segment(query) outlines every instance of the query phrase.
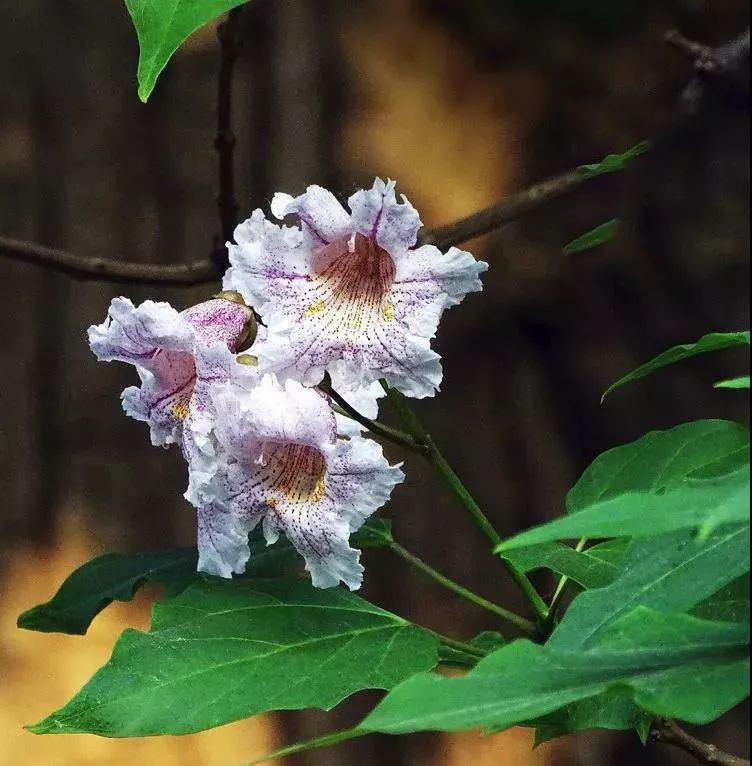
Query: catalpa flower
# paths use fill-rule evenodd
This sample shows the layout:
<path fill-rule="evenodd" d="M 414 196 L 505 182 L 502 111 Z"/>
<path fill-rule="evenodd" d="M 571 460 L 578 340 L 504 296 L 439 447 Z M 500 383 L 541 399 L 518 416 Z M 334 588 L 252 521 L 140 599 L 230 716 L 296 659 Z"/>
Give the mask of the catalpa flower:
<path fill-rule="evenodd" d="M 122 404 L 127 415 L 149 424 L 152 444 L 159 446 L 180 443 L 186 453 L 192 449 L 193 438 L 189 439 L 185 424 L 198 426 L 191 437 L 207 430 L 206 424 L 199 426 L 198 422 L 211 406 L 210 386 L 228 379 L 235 362 L 233 353 L 246 338 L 253 325 L 252 313 L 245 305 L 218 297 L 179 312 L 167 303 L 147 301 L 136 307 L 129 299 L 121 297 L 112 300 L 105 323 L 88 328 L 91 349 L 100 361 L 121 361 L 135 365 L 142 385 L 127 387 L 122 394 Z"/>
<path fill-rule="evenodd" d="M 432 245 L 415 247 L 421 222 L 416 211 L 403 196 L 401 202 L 395 197 L 395 185 L 376 179 L 372 189 L 358 191 L 348 201 L 350 212 L 346 211 L 329 191 L 313 185 L 299 198 L 277 193 L 272 201 L 272 212 L 279 220 L 292 213 L 299 218 L 301 228 L 280 226 L 266 219 L 259 209 L 235 231 L 236 244 L 228 244 L 231 264 L 224 281 L 225 289 L 236 290 L 257 310 L 269 330 L 265 341 L 256 347 L 260 368 L 311 386 L 318 384 L 325 373 L 339 366 L 354 387 L 366 388 L 381 377 L 410 397 L 432 396 L 443 378 L 439 356 L 430 347 L 444 309 L 461 302 L 467 293 L 482 290 L 479 276 L 488 266 L 453 246 L 445 254 Z"/>
<path fill-rule="evenodd" d="M 261 522 L 267 543 L 276 543 L 281 531 L 304 558 L 314 586 L 325 588 L 344 582 L 351 590 L 361 586 L 363 568 L 359 562 L 360 552 L 350 547 L 348 538 L 388 499 L 394 486 L 405 478 L 399 466 L 390 466 L 377 443 L 354 434 L 348 439 L 338 438 L 334 414 L 325 396 L 288 379 L 283 385 L 272 375 L 259 376 L 255 369 L 243 370 L 239 364 L 231 382 L 214 389 L 214 435 L 218 442 L 214 470 L 208 472 L 205 460 L 192 467 L 187 498 L 198 507 L 199 570 L 226 577 L 243 572 L 249 558 L 248 533 Z"/>

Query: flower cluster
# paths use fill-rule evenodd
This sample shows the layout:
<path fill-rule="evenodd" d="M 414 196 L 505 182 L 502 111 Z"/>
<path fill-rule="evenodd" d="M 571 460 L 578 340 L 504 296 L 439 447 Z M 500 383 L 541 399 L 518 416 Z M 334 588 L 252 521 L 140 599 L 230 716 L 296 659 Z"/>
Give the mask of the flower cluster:
<path fill-rule="evenodd" d="M 421 220 L 407 199 L 397 200 L 393 183 L 376 180 L 372 189 L 359 191 L 348 200 L 349 213 L 328 190 L 313 185 L 299 198 L 276 194 L 271 209 L 278 221 L 294 214 L 300 226 L 285 226 L 268 220 L 259 209 L 235 230 L 235 244 L 228 244 L 231 265 L 224 278 L 225 293 L 180 313 L 166 303 L 147 301 L 137 307 L 126 298 L 113 299 L 105 323 L 89 328 L 90 345 L 99 360 L 129 362 L 136 367 L 142 386 L 126 388 L 121 397 L 126 414 L 149 424 L 153 445 L 179 444 L 189 466 L 188 500 L 198 509 L 199 570 L 225 577 L 244 571 L 249 559 L 248 533 L 260 523 L 269 545 L 283 533 L 304 558 L 314 586 L 330 587 L 343 582 L 353 590 L 361 585 L 363 568 L 348 539 L 390 496 L 392 489 L 405 478 L 399 466 L 390 466 L 377 443 L 363 436 L 357 424 L 334 411 L 327 396 L 317 388 L 328 372 L 335 389 L 367 417 L 376 417 L 380 378 L 413 398 L 434 395 L 442 378 L 440 358 L 430 345 L 443 311 L 482 287 L 479 278 L 488 265 L 453 247 L 446 254 L 431 246 L 415 247 Z M 257 328 L 251 306 L 263 323 Z"/>

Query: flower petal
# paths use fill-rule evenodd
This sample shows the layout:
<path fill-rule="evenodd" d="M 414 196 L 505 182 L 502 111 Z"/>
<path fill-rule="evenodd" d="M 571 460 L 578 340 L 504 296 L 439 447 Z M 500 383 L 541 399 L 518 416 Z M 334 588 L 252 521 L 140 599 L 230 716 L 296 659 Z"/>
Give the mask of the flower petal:
<path fill-rule="evenodd" d="M 125 389 L 122 394 L 123 407 L 126 414 L 135 419 L 149 424 L 151 441 L 154 446 L 164 446 L 174 443 L 179 443 L 183 432 L 183 424 L 190 411 L 195 382 L 195 368 L 193 357 L 189 354 L 158 349 L 150 361 L 148 368 L 138 365 L 137 370 L 142 382 L 141 387 L 132 386 Z"/>
<path fill-rule="evenodd" d="M 417 234 L 422 224 L 417 212 L 403 194 L 401 203 L 397 202 L 395 191 L 396 184 L 391 180 L 385 183 L 377 177 L 371 190 L 358 191 L 348 199 L 348 203 L 351 209 L 353 230 L 371 239 L 393 256 L 402 251 L 414 246 L 417 240 Z"/>
<path fill-rule="evenodd" d="M 212 502 L 200 507 L 198 511 L 198 548 L 199 554 L 198 571 L 230 579 L 233 573 L 242 574 L 245 570 L 250 554 L 248 535 L 261 519 L 260 515 L 255 517 L 244 514 L 235 514 L 218 503 Z"/>
<path fill-rule="evenodd" d="M 181 317 L 188 323 L 193 330 L 196 340 L 196 345 L 210 346 L 219 343 L 223 344 L 231 351 L 236 351 L 239 343 L 245 336 L 248 321 L 252 318 L 252 313 L 248 307 L 230 300 L 222 299 L 212 299 L 195 305 L 181 313 Z"/>
<path fill-rule="evenodd" d="M 272 212 L 279 220 L 290 214 L 296 214 L 302 223 L 304 232 L 308 235 L 313 245 L 317 246 L 330 244 L 334 241 L 349 236 L 352 231 L 350 217 L 333 194 L 320 186 L 313 185 L 308 187 L 305 193 L 296 198 L 283 194 L 276 194 L 272 202 Z"/>
<path fill-rule="evenodd" d="M 336 439 L 336 423 L 334 414 L 324 396 L 293 381 L 280 384 L 274 376 L 266 375 L 250 386 L 243 385 L 235 375 L 233 382 L 216 388 L 213 393 L 213 402 L 216 415 L 215 431 L 218 439 L 235 459 L 246 462 L 265 461 L 266 444 L 294 443 L 322 450 L 329 448 Z"/>
<path fill-rule="evenodd" d="M 434 246 L 426 245 L 395 257 L 395 278 L 391 297 L 396 317 L 414 334 L 429 339 L 435 335 L 439 320 L 445 309 L 460 303 L 468 293 L 482 291 L 481 275 L 487 271 L 489 264 L 477 260 L 469 253 L 453 247 L 444 253 Z"/>
<path fill-rule="evenodd" d="M 156 351 L 160 348 L 169 348 L 169 350 L 191 352 L 193 345 L 193 335 L 190 327 L 175 309 L 165 302 L 146 301 L 136 308 L 128 298 L 118 297 L 111 301 L 107 319 L 102 324 L 91 326 L 88 331 L 90 345 L 94 353 L 100 361 L 120 361 L 147 366 Z"/>

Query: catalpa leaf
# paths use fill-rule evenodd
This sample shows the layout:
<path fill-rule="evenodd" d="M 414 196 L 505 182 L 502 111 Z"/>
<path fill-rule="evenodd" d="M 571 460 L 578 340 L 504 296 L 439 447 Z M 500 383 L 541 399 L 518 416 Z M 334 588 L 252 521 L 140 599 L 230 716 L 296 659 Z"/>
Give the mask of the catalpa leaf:
<path fill-rule="evenodd" d="M 196 30 L 234 8 L 243 4 L 249 0 L 124 0 L 136 31 L 139 45 L 138 84 L 138 95 L 145 103 L 153 91 L 157 79 L 171 57 L 183 42 Z"/>
<path fill-rule="evenodd" d="M 621 224 L 620 219 L 612 219 L 581 235 L 566 245 L 563 249 L 563 255 L 570 255 L 585 251 L 609 242 L 616 237 L 619 231 Z"/>
<path fill-rule="evenodd" d="M 508 555 L 513 550 L 544 544 L 552 540 L 576 538 L 625 537 L 646 537 L 686 529 L 696 530 L 704 535 L 723 525 L 748 523 L 750 516 L 750 467 L 747 465 L 732 473 L 703 480 L 687 480 L 687 483 L 671 489 L 654 493 L 630 492 L 592 505 L 582 510 L 520 534 L 502 544 L 499 550 L 502 555 Z"/>
<path fill-rule="evenodd" d="M 750 331 L 743 332 L 714 333 L 706 335 L 694 343 L 678 345 L 665 351 L 621 378 L 614 383 L 604 392 L 601 402 L 616 389 L 626 384 L 647 376 L 662 368 L 701 354 L 730 348 L 750 346 Z"/>
<path fill-rule="evenodd" d="M 731 622 L 750 622 L 750 578 L 746 575 L 727 585 L 694 607 L 691 612 L 695 616 L 707 619 Z"/>
<path fill-rule="evenodd" d="M 649 150 L 650 146 L 649 142 L 643 141 L 621 153 L 615 153 L 607 155 L 603 160 L 597 163 L 581 165 L 578 170 L 584 177 L 591 178 L 601 175 L 616 172 L 623 171 L 630 161 L 644 154 Z"/>
<path fill-rule="evenodd" d="M 630 444 L 616 448 L 598 457 L 585 472 L 567 498 L 568 515 L 522 533 L 504 542 L 498 549 L 503 555 L 511 555 L 512 550 L 544 544 L 553 540 L 584 537 L 642 537 L 684 529 L 700 529 L 705 534 L 717 526 L 734 523 L 747 523 L 749 519 L 749 451 L 748 432 L 740 425 L 724 421 L 697 421 L 663 432 L 653 432 Z"/>
<path fill-rule="evenodd" d="M 154 604 L 152 629 L 147 633 L 127 629 L 118 640 L 111 658 L 67 705 L 29 729 L 35 733 L 89 733 L 111 737 L 190 734 L 268 711 L 319 708 L 328 710 L 353 693 L 365 689 L 389 689 L 412 674 L 432 668 L 438 663 L 437 640 L 432 634 L 341 589 L 318 590 L 305 582 L 208 578 L 192 585 L 176 598 Z"/>
<path fill-rule="evenodd" d="M 641 607 L 612 625 L 588 651 L 571 652 L 518 640 L 492 653 L 462 678 L 449 678 L 427 673 L 419 674 L 397 686 L 363 721 L 360 729 L 394 734 L 426 730 L 450 731 L 480 727 L 496 731 L 545 715 L 577 701 L 588 699 L 617 688 L 628 689 L 635 703 L 654 715 L 672 716 L 695 723 L 709 723 L 748 695 L 749 627 L 741 624 L 712 622 L 681 614 L 662 614 Z"/>
<path fill-rule="evenodd" d="M 128 554 L 124 553 L 106 554 L 83 565 L 70 575 L 50 601 L 32 608 L 18 617 L 18 627 L 38 632 L 57 632 L 79 635 L 85 634 L 94 618 L 113 601 L 129 601 L 146 582 L 163 586 L 168 596 L 176 595 L 198 579 L 197 566 L 198 555 L 195 547 L 157 552 Z M 282 536 L 278 542 L 268 547 L 257 529 L 252 533 L 250 542 L 251 556 L 244 576 L 255 578 L 277 577 L 283 574 L 300 558 L 292 545 Z M 352 536 L 353 546 L 369 548 L 388 545 L 391 541 L 391 522 L 383 519 L 371 519 Z"/>
<path fill-rule="evenodd" d="M 713 385 L 714 387 L 720 389 L 743 390 L 750 388 L 750 376 L 748 375 L 720 381 Z"/>
<path fill-rule="evenodd" d="M 743 425 L 723 420 L 702 420 L 683 424 L 667 430 L 651 432 L 633 442 L 613 448 L 599 455 L 587 469 L 567 495 L 566 504 L 567 513 L 575 513 L 598 502 L 629 492 L 661 492 L 680 484 L 690 477 L 699 478 L 725 475 L 744 467 L 749 461 L 749 432 Z"/>
<path fill-rule="evenodd" d="M 499 555 L 515 564 L 517 568 L 526 573 L 544 568 L 567 577 L 585 588 L 594 588 L 603 587 L 611 583 L 619 573 L 621 561 L 630 543 L 629 539 L 618 539 L 590 547 L 580 551 L 558 542 L 550 542 L 509 550 L 502 549 Z"/>
<path fill-rule="evenodd" d="M 692 532 L 680 532 L 636 540 L 631 545 L 623 563 L 620 576 L 610 586 L 583 592 L 575 598 L 548 642 L 548 646 L 569 651 L 583 650 L 599 640 L 599 636 L 611 624 L 640 606 L 662 611 L 683 612 L 691 609 L 749 571 L 749 525 L 723 528 L 700 541 Z"/>

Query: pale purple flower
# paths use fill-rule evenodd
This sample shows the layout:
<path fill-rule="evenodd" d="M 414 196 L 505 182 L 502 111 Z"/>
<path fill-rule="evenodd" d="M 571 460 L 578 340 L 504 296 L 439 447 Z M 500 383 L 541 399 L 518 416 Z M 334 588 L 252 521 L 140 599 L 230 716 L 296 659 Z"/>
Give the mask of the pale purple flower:
<path fill-rule="evenodd" d="M 232 381 L 213 390 L 214 418 L 213 430 L 217 445 L 213 461 L 205 458 L 192 462 L 187 498 L 198 507 L 199 570 L 225 577 L 244 571 L 249 558 L 248 533 L 261 522 L 267 543 L 275 543 L 281 531 L 304 558 L 315 587 L 331 587 L 343 582 L 352 590 L 361 586 L 363 568 L 359 562 L 359 551 L 349 547 L 350 534 L 387 501 L 394 486 L 405 477 L 398 466 L 390 466 L 377 443 L 354 434 L 348 439 L 338 438 L 336 419 L 325 396 L 288 379 L 283 385 L 272 375 L 260 376 L 255 369 L 241 369 L 238 364 Z"/>
<path fill-rule="evenodd" d="M 247 307 L 232 301 L 218 298 L 201 303 L 182 312 L 176 310 L 167 303 L 147 301 L 136 307 L 128 298 L 119 297 L 112 300 L 105 323 L 89 327 L 88 333 L 91 349 L 100 361 L 120 361 L 134 364 L 141 380 L 141 385 L 128 387 L 122 393 L 123 408 L 129 416 L 149 424 L 152 444 L 160 446 L 179 443 L 188 456 L 197 439 L 204 439 L 208 427 L 201 420 L 211 406 L 210 388 L 214 384 L 227 380 L 235 363 L 234 352 L 246 335 L 251 314 Z"/>
<path fill-rule="evenodd" d="M 394 183 L 376 180 L 372 189 L 356 192 L 348 201 L 350 213 L 327 190 L 313 185 L 299 198 L 277 193 L 272 203 L 272 211 L 279 220 L 292 213 L 299 218 L 301 228 L 280 226 L 267 220 L 259 209 L 235 231 L 236 244 L 229 244 L 231 266 L 225 277 L 224 288 L 236 290 L 255 308 L 268 328 L 267 337 L 254 348 L 262 370 L 312 386 L 320 383 L 325 371 L 336 371 L 349 389 L 367 388 L 381 377 L 410 397 L 432 396 L 442 380 L 440 357 L 430 347 L 443 311 L 461 301 L 467 293 L 483 289 L 479 277 L 488 267 L 454 246 L 444 253 L 434 246 L 415 247 L 421 222 L 417 212 L 403 196 L 400 203 L 395 196 Z"/>

